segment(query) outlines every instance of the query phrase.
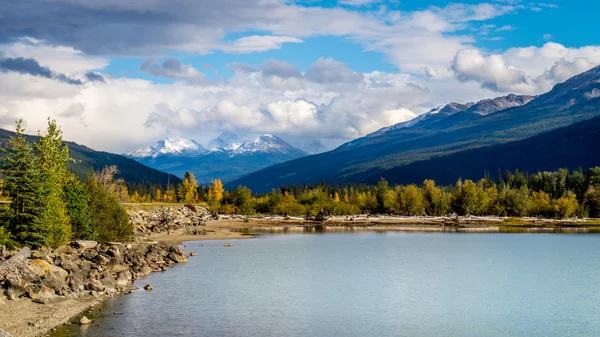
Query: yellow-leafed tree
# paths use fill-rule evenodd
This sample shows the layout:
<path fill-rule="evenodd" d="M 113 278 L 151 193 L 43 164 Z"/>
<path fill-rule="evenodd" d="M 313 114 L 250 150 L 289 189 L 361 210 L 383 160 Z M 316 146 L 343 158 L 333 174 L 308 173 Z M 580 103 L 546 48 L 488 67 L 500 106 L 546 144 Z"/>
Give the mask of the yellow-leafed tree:
<path fill-rule="evenodd" d="M 213 206 L 217 206 L 221 201 L 223 199 L 224 191 L 223 185 L 220 179 L 213 179 L 209 188 L 208 193 L 208 197 L 210 202 Z"/>
<path fill-rule="evenodd" d="M 196 202 L 198 198 L 197 187 L 197 181 L 194 175 L 190 172 L 186 172 L 183 182 L 179 185 L 178 192 L 180 201 L 188 203 L 192 203 Z"/>

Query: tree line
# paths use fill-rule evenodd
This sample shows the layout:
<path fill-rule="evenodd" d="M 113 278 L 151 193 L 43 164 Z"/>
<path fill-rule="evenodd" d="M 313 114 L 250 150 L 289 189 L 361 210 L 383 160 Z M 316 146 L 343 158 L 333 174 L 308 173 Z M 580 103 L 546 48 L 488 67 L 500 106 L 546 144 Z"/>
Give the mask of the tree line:
<path fill-rule="evenodd" d="M 600 218 L 600 167 L 595 167 L 586 171 L 561 169 L 553 172 L 540 172 L 532 174 L 518 171 L 512 172 L 508 171 L 493 178 L 487 174 L 480 181 L 458 180 L 456 184 L 449 186 L 439 186 L 432 180 L 425 180 L 421 185 L 390 185 L 383 179 L 376 185 L 353 184 L 341 186 L 329 186 L 324 183 L 317 186 L 285 186 L 267 193 L 257 194 L 242 186 L 224 191 L 221 180 L 214 180 L 209 186 L 197 186 L 193 174 L 187 173 L 183 183 L 171 193 L 178 202 L 190 202 L 207 201 L 214 212 L 233 214 L 273 214 L 301 216 L 371 214 L 418 215 L 441 216 L 451 214 L 463 215 L 524 216 L 551 218 L 590 217 Z"/>
<path fill-rule="evenodd" d="M 89 176 L 84 182 L 67 169 L 70 160 L 68 146 L 63 143 L 62 132 L 54 120 L 49 119 L 47 132 L 43 135 L 39 132 L 37 141 L 32 144 L 26 140 L 21 120 L 17 124 L 15 135 L 4 150 L 5 157 L 1 167 L 1 172 L 3 177 L 2 196 L 9 198 L 11 202 L 3 205 L 0 211 L 0 244 L 9 246 L 26 245 L 35 248 L 46 246 L 58 246 L 77 238 L 104 241 L 126 240 L 132 233 L 132 227 L 129 223 L 127 214 L 119 202 L 120 194 L 124 189 L 124 181 L 114 179 L 116 168 L 110 167 Z"/>

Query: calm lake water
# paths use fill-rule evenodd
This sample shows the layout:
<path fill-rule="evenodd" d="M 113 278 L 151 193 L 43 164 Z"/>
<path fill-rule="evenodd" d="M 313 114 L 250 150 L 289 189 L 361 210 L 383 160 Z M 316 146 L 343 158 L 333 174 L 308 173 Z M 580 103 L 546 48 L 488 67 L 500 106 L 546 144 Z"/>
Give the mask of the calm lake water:
<path fill-rule="evenodd" d="M 361 233 L 357 234 L 295 235 L 262 236 L 258 239 L 233 241 L 233 247 L 223 247 L 223 241 L 186 243 L 185 250 L 198 252 L 201 256 L 189 258 L 189 263 L 171 268 L 166 273 L 154 273 L 136 285 L 153 284 L 153 292 L 139 290 L 131 295 L 119 297 L 109 302 L 94 322 L 100 324 L 82 328 L 78 326 L 63 327 L 55 336 L 372 336 L 600 336 L 600 235 L 400 233 Z"/>

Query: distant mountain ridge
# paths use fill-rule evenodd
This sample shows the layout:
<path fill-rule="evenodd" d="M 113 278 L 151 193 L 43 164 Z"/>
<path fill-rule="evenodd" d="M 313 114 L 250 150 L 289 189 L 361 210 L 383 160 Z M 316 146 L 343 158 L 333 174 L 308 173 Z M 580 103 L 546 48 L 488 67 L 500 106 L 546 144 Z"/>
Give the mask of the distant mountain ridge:
<path fill-rule="evenodd" d="M 470 102 L 465 104 L 455 103 L 450 103 L 444 106 L 433 109 L 426 113 L 420 115 L 411 120 L 395 124 L 381 129 L 362 138 L 341 145 L 340 148 L 350 147 L 358 144 L 367 138 L 372 138 L 386 133 L 392 131 L 400 129 L 410 128 L 428 120 L 431 120 L 434 115 L 438 119 L 460 113 L 473 114 L 484 116 L 503 110 L 510 108 L 523 106 L 534 100 L 536 96 L 520 95 L 510 94 L 510 95 L 489 99 L 482 100 L 478 102 Z"/>
<path fill-rule="evenodd" d="M 239 136 L 229 133 L 224 133 L 217 138 L 209 142 L 208 150 L 195 141 L 181 137 L 170 137 L 125 155 L 151 167 L 166 171 L 181 177 L 188 171 L 193 173 L 199 182 L 205 183 L 217 178 L 227 181 L 239 176 L 255 171 L 270 165 L 301 157 L 308 154 L 295 148 L 277 136 L 269 134 L 265 134 L 241 140 Z"/>
<path fill-rule="evenodd" d="M 331 151 L 294 160 L 269 167 L 231 182 L 230 186 L 241 184 L 247 186 L 256 191 L 266 191 L 279 186 L 291 184 L 316 184 L 322 181 L 329 183 L 352 183 L 361 182 L 373 172 L 381 172 L 408 165 L 414 162 L 421 161 L 466 150 L 522 140 L 555 129 L 600 116 L 600 67 L 597 67 L 555 86 L 550 92 L 536 97 L 511 95 L 490 100 L 484 100 L 474 104 L 452 104 L 433 110 L 410 121 L 385 128 L 372 134 L 345 144 Z"/>

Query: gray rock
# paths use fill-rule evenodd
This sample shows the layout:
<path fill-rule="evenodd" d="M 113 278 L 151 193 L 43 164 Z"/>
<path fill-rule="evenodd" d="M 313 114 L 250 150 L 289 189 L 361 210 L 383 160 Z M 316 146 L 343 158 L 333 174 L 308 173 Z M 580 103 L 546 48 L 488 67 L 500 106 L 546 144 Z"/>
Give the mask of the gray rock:
<path fill-rule="evenodd" d="M 182 255 L 178 253 L 174 252 L 170 252 L 168 256 L 168 258 L 176 262 L 177 263 L 187 263 L 187 259 Z"/>
<path fill-rule="evenodd" d="M 81 252 L 81 257 L 89 261 L 93 261 L 96 257 L 98 254 L 97 250 L 89 249 L 87 250 L 83 250 L 85 251 Z"/>
<path fill-rule="evenodd" d="M 48 274 L 44 276 L 42 284 L 56 291 L 60 291 L 67 286 L 67 279 L 68 275 L 69 275 L 67 271 L 57 266 L 52 265 Z"/>
<path fill-rule="evenodd" d="M 108 264 L 111 260 L 110 257 L 107 256 L 103 254 L 98 254 L 94 259 L 94 261 L 100 265 L 104 265 Z"/>
<path fill-rule="evenodd" d="M 97 241 L 85 240 L 76 240 L 75 243 L 76 247 L 82 249 L 92 249 L 97 247 L 98 246 L 98 242 Z"/>
<path fill-rule="evenodd" d="M 104 286 L 102 282 L 98 280 L 92 279 L 87 283 L 86 288 L 89 290 L 100 292 L 104 290 L 105 287 Z"/>

